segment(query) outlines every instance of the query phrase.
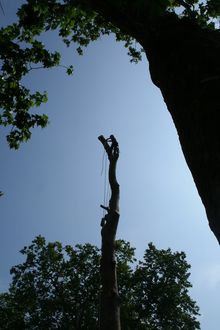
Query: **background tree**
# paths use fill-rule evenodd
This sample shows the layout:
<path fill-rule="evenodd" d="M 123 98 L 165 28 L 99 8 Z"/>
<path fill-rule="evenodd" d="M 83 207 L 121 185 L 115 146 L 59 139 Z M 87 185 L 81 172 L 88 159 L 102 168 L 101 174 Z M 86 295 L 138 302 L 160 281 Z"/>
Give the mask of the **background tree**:
<path fill-rule="evenodd" d="M 61 243 L 57 242 L 46 244 L 45 238 L 39 236 L 35 238 L 30 246 L 24 248 L 20 251 L 26 258 L 25 263 L 12 267 L 11 273 L 13 277 L 8 294 L 1 295 L 1 311 L 0 317 L 1 329 L 96 329 L 98 317 L 99 298 L 98 293 L 100 284 L 99 275 L 99 262 L 100 258 L 98 249 L 90 244 L 81 245 L 77 245 L 73 248 L 69 246 L 62 247 Z"/>
<path fill-rule="evenodd" d="M 23 83 L 23 78 L 32 70 L 40 67 L 47 68 L 60 65 L 60 54 L 56 52 L 50 52 L 40 40 L 40 33 L 55 29 L 68 47 L 73 42 L 77 44 L 77 52 L 82 55 L 82 48 L 88 45 L 90 41 L 96 40 L 100 35 L 114 33 L 117 41 L 123 41 L 128 49 L 133 61 L 138 61 L 141 56 L 141 50 L 134 45 L 136 41 L 140 44 L 146 54 L 149 61 L 151 77 L 155 85 L 159 87 L 176 126 L 183 152 L 202 200 L 206 208 L 210 226 L 220 243 L 220 192 L 219 188 L 220 180 L 219 170 L 220 166 L 220 131 L 218 126 L 220 101 L 218 95 L 219 91 L 220 63 L 220 37 L 217 18 L 220 14 L 220 7 L 219 0 L 209 0 L 205 1 L 193 0 L 144 0 L 134 1 L 128 0 L 120 1 L 108 0 L 104 2 L 99 0 L 67 0 L 63 1 L 49 0 L 45 1 L 29 0 L 18 10 L 19 22 L 0 30 L 0 50 L 1 68 L 0 91 L 0 106 L 2 110 L 0 118 L 0 124 L 11 127 L 7 137 L 10 147 L 17 148 L 22 141 L 27 141 L 31 136 L 31 130 L 35 125 L 45 127 L 48 121 L 47 116 L 29 111 L 33 107 L 38 106 L 47 100 L 46 92 L 31 92 Z M 71 74 L 73 67 L 69 66 L 66 73 Z"/>
<path fill-rule="evenodd" d="M 33 241 L 31 245 L 20 250 L 26 260 L 21 264 L 11 268 L 12 281 L 8 292 L 0 295 L 0 329 L 78 329 L 94 330 L 98 328 L 99 292 L 100 286 L 99 266 L 100 260 L 100 252 L 98 248 L 89 244 L 70 246 L 62 246 L 60 242 L 47 243 L 42 236 L 38 236 Z M 158 250 L 151 242 L 145 252 L 143 261 L 136 262 L 133 249 L 127 241 L 119 240 L 116 245 L 116 256 L 118 268 L 119 286 L 119 291 L 121 299 L 121 315 L 122 329 L 129 330 L 137 329 L 172 330 L 183 329 L 187 330 L 200 329 L 199 323 L 197 319 L 199 309 L 189 295 L 189 289 L 191 285 L 188 279 L 190 275 L 188 271 L 190 267 L 187 263 L 185 254 L 181 252 L 174 253 L 169 250 Z"/>

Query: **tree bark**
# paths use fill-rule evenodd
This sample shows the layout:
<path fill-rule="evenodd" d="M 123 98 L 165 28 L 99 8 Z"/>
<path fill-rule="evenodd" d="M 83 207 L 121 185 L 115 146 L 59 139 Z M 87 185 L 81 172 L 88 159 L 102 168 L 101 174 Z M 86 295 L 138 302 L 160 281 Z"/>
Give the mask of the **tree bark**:
<path fill-rule="evenodd" d="M 115 240 L 119 217 L 119 185 L 116 176 L 116 168 L 119 152 L 118 144 L 113 134 L 107 140 L 101 135 L 98 139 L 100 140 L 108 156 L 109 162 L 109 180 L 111 191 L 111 197 L 108 206 L 100 206 L 107 211 L 106 215 L 102 219 L 101 224 L 102 228 L 101 232 L 102 242 L 101 253 L 102 251 L 100 268 L 101 282 L 100 312 L 100 330 L 121 330 L 120 321 L 120 304 L 118 291 L 117 278 L 115 254 Z"/>
<path fill-rule="evenodd" d="M 184 155 L 193 177 L 204 206 L 205 206 L 210 226 L 220 244 L 220 129 L 219 125 L 220 121 L 220 100 L 219 96 L 220 88 L 220 33 L 216 31 L 204 30 L 186 19 L 181 20 L 171 16 L 167 16 L 156 25 L 154 30 L 143 43 L 149 62 L 151 75 L 153 82 L 160 88 L 168 109 L 171 114 L 177 130 Z"/>
<path fill-rule="evenodd" d="M 220 243 L 220 131 L 219 127 L 220 119 L 220 100 L 219 96 L 220 88 L 220 32 L 201 28 L 193 19 L 177 17 L 174 13 L 165 13 L 154 18 L 150 14 L 152 1 L 130 1 L 120 2 L 109 0 L 80 0 L 77 2 L 85 8 L 94 10 L 118 27 L 123 32 L 136 39 L 143 47 L 148 58 L 151 76 L 154 83 L 161 91 L 168 109 L 171 114 L 179 136 L 181 146 L 187 163 L 193 177 L 200 196 L 205 207 L 211 229 Z"/>

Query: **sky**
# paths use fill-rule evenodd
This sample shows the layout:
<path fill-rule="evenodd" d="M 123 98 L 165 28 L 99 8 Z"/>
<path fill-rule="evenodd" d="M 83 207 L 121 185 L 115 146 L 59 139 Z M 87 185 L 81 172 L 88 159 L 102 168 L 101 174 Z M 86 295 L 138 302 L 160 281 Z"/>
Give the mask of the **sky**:
<path fill-rule="evenodd" d="M 46 129 L 34 128 L 31 140 L 21 146 L 18 151 L 10 150 L 5 139 L 7 131 L 1 128 L 0 133 L 0 188 L 5 194 L 0 199 L 1 218 L 0 245 L 0 291 L 7 290 L 10 279 L 9 269 L 24 260 L 18 252 L 39 234 L 44 235 L 47 241 L 60 241 L 64 244 L 91 243 L 100 247 L 100 223 L 103 212 L 99 206 L 104 200 L 105 176 L 103 172 L 103 148 L 97 138 L 101 133 L 106 137 L 113 133 L 117 139 L 120 147 L 117 175 L 121 187 L 120 210 L 120 220 L 117 237 L 131 242 L 132 246 L 136 247 L 136 256 L 141 258 L 149 242 L 153 242 L 157 248 L 170 248 L 174 251 L 184 251 L 191 266 L 190 280 L 193 285 L 190 294 L 200 307 L 201 330 L 220 330 L 219 302 L 220 276 L 220 248 L 208 225 L 205 211 L 184 158 L 174 125 L 158 88 L 153 85 L 150 78 L 147 59 L 143 56 L 142 62 L 136 65 L 130 63 L 126 50 L 121 43 L 116 43 L 113 36 L 103 37 L 89 46 L 85 51 L 83 56 L 78 56 L 73 47 L 67 49 L 53 32 L 43 36 L 44 42 L 52 49 L 59 49 L 63 55 L 62 64 L 67 65 L 74 64 L 74 76 L 67 76 L 63 67 L 46 71 L 34 70 L 25 80 L 26 86 L 32 90 L 48 91 L 49 102 L 38 110 L 49 115 L 50 123 Z M 2 0 L 5 16 L 0 12 L 1 26 L 14 21 L 17 8 L 23 1 Z"/>

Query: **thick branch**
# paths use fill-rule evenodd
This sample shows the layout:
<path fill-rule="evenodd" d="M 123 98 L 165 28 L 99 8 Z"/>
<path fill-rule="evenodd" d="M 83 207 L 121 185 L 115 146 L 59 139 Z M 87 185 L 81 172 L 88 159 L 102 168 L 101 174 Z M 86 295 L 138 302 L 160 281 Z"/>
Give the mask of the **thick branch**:
<path fill-rule="evenodd" d="M 148 14 L 148 6 L 141 1 L 126 1 L 124 4 L 121 2 L 109 0 L 73 0 L 73 4 L 77 2 L 77 3 L 82 9 L 95 11 L 106 19 L 106 21 L 110 22 L 121 30 L 121 32 L 130 36 L 140 42 L 139 36 L 143 34 L 146 38 L 147 29 L 146 26 L 150 25 L 147 18 Z"/>

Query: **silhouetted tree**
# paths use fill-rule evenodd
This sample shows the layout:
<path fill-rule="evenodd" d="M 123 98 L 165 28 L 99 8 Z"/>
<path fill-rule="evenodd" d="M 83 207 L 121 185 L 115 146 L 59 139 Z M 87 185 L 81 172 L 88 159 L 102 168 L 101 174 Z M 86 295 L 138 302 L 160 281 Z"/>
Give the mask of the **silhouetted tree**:
<path fill-rule="evenodd" d="M 101 255 L 98 248 L 89 244 L 70 246 L 62 246 L 61 242 L 46 243 L 44 236 L 37 236 L 30 246 L 25 247 L 20 251 L 25 258 L 24 262 L 11 268 L 12 281 L 8 292 L 0 294 L 0 330 L 29 330 L 55 329 L 96 330 L 99 326 L 98 322 L 100 290 L 100 278 L 99 267 Z M 116 243 L 116 256 L 119 285 L 119 292 L 121 300 L 121 319 L 122 329 L 127 330 L 139 329 L 144 330 L 190 330 L 201 329 L 197 318 L 199 309 L 196 304 L 189 296 L 189 289 L 191 285 L 188 279 L 190 267 L 186 261 L 186 255 L 182 252 L 173 252 L 169 249 L 165 250 L 158 250 L 151 242 L 145 252 L 143 260 L 136 263 L 134 256 L 134 250 L 129 243 L 119 239 Z"/>

